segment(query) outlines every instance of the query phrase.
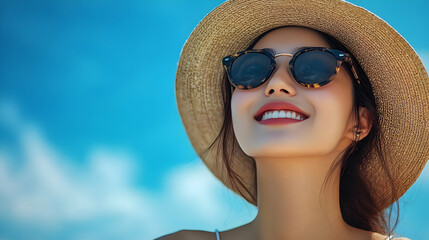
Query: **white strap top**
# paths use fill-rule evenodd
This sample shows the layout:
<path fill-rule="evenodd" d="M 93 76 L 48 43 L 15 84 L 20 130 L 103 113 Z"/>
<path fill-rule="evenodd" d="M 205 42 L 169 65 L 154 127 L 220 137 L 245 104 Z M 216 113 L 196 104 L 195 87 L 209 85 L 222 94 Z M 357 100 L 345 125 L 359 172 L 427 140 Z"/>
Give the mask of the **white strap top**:
<path fill-rule="evenodd" d="M 220 235 L 218 229 L 215 229 L 216 237 L 217 240 L 220 240 Z M 389 236 L 384 240 L 392 240 L 393 238 L 393 236 Z"/>
<path fill-rule="evenodd" d="M 218 229 L 215 229 L 216 236 L 217 240 L 220 240 L 220 235 Z"/>

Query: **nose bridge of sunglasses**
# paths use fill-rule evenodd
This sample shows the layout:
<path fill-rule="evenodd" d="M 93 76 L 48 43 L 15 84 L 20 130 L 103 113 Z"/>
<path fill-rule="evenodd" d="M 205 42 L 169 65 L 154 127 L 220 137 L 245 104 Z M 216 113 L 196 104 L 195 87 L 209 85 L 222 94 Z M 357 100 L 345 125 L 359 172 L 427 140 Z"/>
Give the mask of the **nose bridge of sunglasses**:
<path fill-rule="evenodd" d="M 274 55 L 274 59 L 277 59 L 275 58 L 283 56 L 286 57 L 290 57 L 289 61 L 288 62 L 292 59 L 294 55 L 289 53 L 279 53 Z M 284 59 L 283 61 L 285 61 Z"/>
<path fill-rule="evenodd" d="M 289 57 L 289 60 L 283 60 L 281 61 L 283 65 L 284 64 L 288 65 L 291 60 L 292 59 L 294 55 L 289 53 L 277 53 L 279 54 L 275 54 L 273 57 L 274 61 L 277 57 L 285 56 L 283 57 Z"/>
<path fill-rule="evenodd" d="M 279 53 L 275 55 L 274 58 L 276 58 L 280 56 L 286 56 L 293 57 L 293 54 L 287 53 Z"/>
<path fill-rule="evenodd" d="M 290 59 L 291 61 L 293 57 L 293 54 L 287 53 L 278 53 L 273 56 L 273 60 L 274 60 L 278 57 L 282 57 L 282 56 L 286 57 L 290 57 L 290 58 L 287 64 L 289 64 Z M 282 62 L 284 61 L 286 60 L 282 60 Z"/>
<path fill-rule="evenodd" d="M 274 55 L 274 59 L 275 59 L 282 56 L 284 57 L 288 57 L 288 59 L 285 59 L 281 60 L 281 62 L 276 63 L 277 66 L 275 70 L 270 74 L 269 78 L 273 77 L 273 76 L 277 71 L 279 67 L 283 69 L 288 69 L 290 70 L 285 70 L 288 71 L 288 74 L 292 74 L 290 75 L 293 79 L 292 69 L 289 69 L 289 67 L 289 64 L 292 59 L 294 55 L 295 54 L 285 53 L 279 53 Z"/>

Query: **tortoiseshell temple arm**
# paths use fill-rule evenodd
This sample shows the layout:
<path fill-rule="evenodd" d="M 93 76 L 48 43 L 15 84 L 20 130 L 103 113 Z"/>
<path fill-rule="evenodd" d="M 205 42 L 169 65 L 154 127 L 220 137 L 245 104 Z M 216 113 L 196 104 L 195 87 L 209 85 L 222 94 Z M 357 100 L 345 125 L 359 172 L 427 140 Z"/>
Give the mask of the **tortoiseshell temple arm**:
<path fill-rule="evenodd" d="M 360 83 L 360 81 L 354 66 L 353 60 L 352 62 L 351 58 L 349 58 L 349 63 L 351 67 L 352 72 L 354 76 L 358 83 L 359 85 Z"/>
<path fill-rule="evenodd" d="M 353 64 L 351 64 L 351 68 L 354 76 L 356 80 L 358 83 L 359 85 L 360 83 L 360 81 L 356 72 L 355 68 Z"/>
<path fill-rule="evenodd" d="M 348 53 L 344 59 L 344 61 L 350 64 L 351 68 L 353 74 L 355 79 L 356 79 L 357 83 L 360 84 L 360 81 L 354 66 L 354 64 L 349 54 Z"/>

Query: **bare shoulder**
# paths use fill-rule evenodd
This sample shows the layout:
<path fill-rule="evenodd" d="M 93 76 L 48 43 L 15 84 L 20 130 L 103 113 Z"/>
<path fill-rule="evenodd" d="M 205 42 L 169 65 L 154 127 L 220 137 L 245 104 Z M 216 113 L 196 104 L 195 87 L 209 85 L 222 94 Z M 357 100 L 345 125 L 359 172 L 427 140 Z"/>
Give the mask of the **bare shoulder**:
<path fill-rule="evenodd" d="M 198 230 L 182 230 L 154 239 L 155 240 L 214 240 L 217 238 L 216 237 L 215 233 L 211 232 L 204 231 Z"/>

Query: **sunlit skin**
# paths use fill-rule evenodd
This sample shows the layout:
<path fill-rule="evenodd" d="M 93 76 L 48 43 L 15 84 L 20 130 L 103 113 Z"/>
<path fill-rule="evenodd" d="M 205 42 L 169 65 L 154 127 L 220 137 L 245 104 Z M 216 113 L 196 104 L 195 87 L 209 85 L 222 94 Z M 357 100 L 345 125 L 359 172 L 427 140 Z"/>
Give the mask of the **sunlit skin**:
<path fill-rule="evenodd" d="M 257 172 L 257 200 L 258 214 L 254 220 L 246 224 L 220 233 L 221 240 L 377 240 L 385 240 L 387 236 L 374 232 L 367 231 L 350 226 L 343 220 L 340 209 L 339 190 L 340 168 L 333 171 L 330 179 L 322 190 L 322 185 L 331 166 L 337 157 L 341 158 L 344 150 L 356 139 L 356 131 L 361 130 L 359 141 L 367 136 L 372 126 L 367 109 L 359 107 L 358 114 L 359 124 L 356 120 L 353 109 L 353 100 L 352 75 L 347 72 L 343 66 L 333 80 L 328 84 L 319 88 L 306 88 L 295 81 L 288 67 L 290 56 L 281 56 L 276 58 L 277 68 L 268 80 L 262 86 L 249 90 L 235 89 L 232 95 L 231 104 L 233 129 L 240 146 L 246 154 L 255 159 Z M 283 27 L 270 32 L 257 42 L 253 49 L 272 48 L 278 53 L 295 53 L 298 47 L 330 47 L 318 32 L 306 28 L 292 27 Z M 294 104 L 306 112 L 309 116 L 305 121 L 283 125 L 261 125 L 253 117 L 259 108 L 269 102 L 284 101 Z M 194 230 L 183 230 L 160 239 L 216 239 L 213 232 Z M 410 240 L 406 238 L 393 238 L 397 240 Z"/>
<path fill-rule="evenodd" d="M 233 129 L 240 146 L 246 154 L 255 159 L 257 170 L 257 196 L 258 215 L 253 221 L 243 226 L 222 233 L 223 239 L 252 239 L 256 240 L 283 239 L 384 239 L 384 236 L 352 227 L 342 219 L 339 202 L 339 190 L 340 168 L 335 169 L 332 178 L 321 193 L 322 184 L 331 165 L 340 153 L 353 142 L 357 128 L 361 129 L 360 139 L 364 138 L 371 128 L 367 110 L 363 108 L 359 108 L 359 126 L 355 120 L 352 109 L 353 99 L 352 76 L 342 67 L 331 83 L 319 88 L 306 88 L 295 81 L 288 66 L 290 59 L 289 55 L 276 58 L 277 68 L 269 80 L 259 87 L 250 90 L 234 89 L 231 101 Z M 290 27 L 273 30 L 257 42 L 253 49 L 272 48 L 278 53 L 295 53 L 297 48 L 305 46 L 322 47 L 330 47 L 320 34 L 310 29 Z M 297 123 L 278 125 L 261 125 L 252 117 L 260 107 L 271 101 L 284 101 L 294 104 L 309 114 L 309 118 Z"/>

